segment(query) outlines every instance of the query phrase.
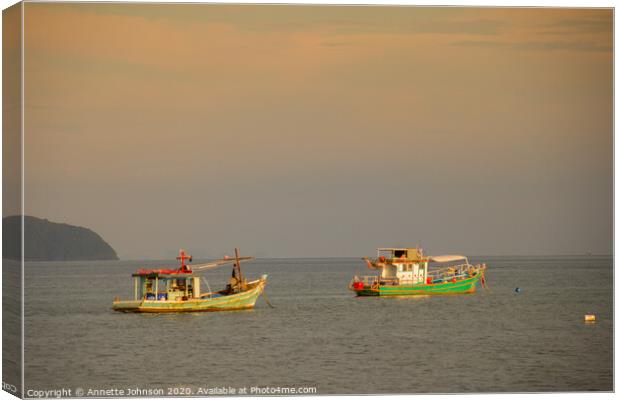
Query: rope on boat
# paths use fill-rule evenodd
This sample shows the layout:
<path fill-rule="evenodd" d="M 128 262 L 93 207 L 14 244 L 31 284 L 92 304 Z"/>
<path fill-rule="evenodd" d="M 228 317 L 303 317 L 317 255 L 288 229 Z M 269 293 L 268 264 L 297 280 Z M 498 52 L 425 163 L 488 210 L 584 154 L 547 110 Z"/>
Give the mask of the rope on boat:
<path fill-rule="evenodd" d="M 209 284 L 205 277 L 203 275 L 202 279 L 205 283 L 209 292 L 209 299 L 212 299 L 212 292 Z"/>
<path fill-rule="evenodd" d="M 489 289 L 487 282 L 486 284 L 486 278 L 485 280 L 484 274 L 483 274 L 480 281 L 481 283 L 481 285 L 485 291 L 490 291 L 490 287 Z"/>
<path fill-rule="evenodd" d="M 262 295 L 267 305 L 272 308 L 275 308 L 270 302 L 267 297 L 265 290 L 263 288 Z"/>

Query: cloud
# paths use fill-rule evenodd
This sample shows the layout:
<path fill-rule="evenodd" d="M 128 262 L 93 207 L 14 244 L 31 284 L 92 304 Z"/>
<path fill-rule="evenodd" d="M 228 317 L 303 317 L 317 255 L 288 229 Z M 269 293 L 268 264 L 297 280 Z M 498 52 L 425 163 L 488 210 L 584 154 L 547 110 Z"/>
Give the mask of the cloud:
<path fill-rule="evenodd" d="M 557 41 L 548 41 L 544 42 L 540 41 L 512 42 L 490 41 L 467 40 L 465 41 L 456 41 L 451 43 L 452 46 L 465 47 L 492 48 L 501 48 L 513 50 L 528 51 L 566 51 L 589 52 L 606 52 L 611 53 L 614 47 L 607 45 L 603 45 L 592 42 L 579 42 Z"/>
<path fill-rule="evenodd" d="M 608 33 L 612 31 L 613 26 L 613 22 L 611 13 L 607 13 L 604 15 L 591 18 L 578 18 L 562 19 L 548 25 L 552 28 L 559 28 L 559 32 L 564 33 L 570 32 L 579 34 L 588 33 Z"/>
<path fill-rule="evenodd" d="M 171 24 L 227 25 L 235 29 L 252 32 L 275 33 L 308 33 L 334 35 L 398 34 L 453 34 L 496 35 L 508 24 L 505 18 L 484 18 L 489 10 L 485 9 L 474 10 L 439 7 L 391 6 L 331 6 L 285 5 L 160 4 L 45 4 L 36 4 L 37 9 L 55 13 L 68 13 L 89 17 L 96 16 L 111 17 L 133 17 L 141 20 Z"/>

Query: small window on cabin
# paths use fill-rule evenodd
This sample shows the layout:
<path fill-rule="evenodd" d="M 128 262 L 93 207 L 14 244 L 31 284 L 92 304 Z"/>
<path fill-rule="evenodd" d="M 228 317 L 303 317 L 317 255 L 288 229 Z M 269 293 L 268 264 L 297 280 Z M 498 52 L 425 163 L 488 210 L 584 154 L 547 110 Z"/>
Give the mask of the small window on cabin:
<path fill-rule="evenodd" d="M 394 258 L 397 258 L 406 257 L 406 250 L 394 250 Z"/>

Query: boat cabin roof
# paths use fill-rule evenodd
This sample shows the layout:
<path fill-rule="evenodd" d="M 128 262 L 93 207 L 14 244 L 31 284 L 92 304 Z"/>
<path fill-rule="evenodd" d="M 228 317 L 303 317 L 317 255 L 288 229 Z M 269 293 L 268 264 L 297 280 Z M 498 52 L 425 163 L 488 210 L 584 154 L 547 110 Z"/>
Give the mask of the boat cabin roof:
<path fill-rule="evenodd" d="M 131 275 L 134 277 L 144 277 L 154 279 L 154 278 L 167 279 L 179 279 L 186 278 L 194 276 L 191 272 L 184 272 L 179 269 L 173 270 L 161 269 L 157 269 L 149 270 L 141 269 Z"/>
<path fill-rule="evenodd" d="M 412 247 L 410 248 L 404 247 L 400 248 L 378 248 L 377 251 L 379 257 L 382 252 L 389 252 L 388 258 L 393 259 L 400 259 L 405 260 L 408 262 L 415 262 L 422 261 L 426 260 L 422 249 L 418 247 Z"/>
<path fill-rule="evenodd" d="M 441 256 L 435 256 L 429 257 L 429 260 L 435 262 L 441 263 L 445 263 L 458 261 L 465 260 L 468 264 L 468 260 L 466 256 L 458 255 L 443 255 Z"/>
<path fill-rule="evenodd" d="M 422 250 L 416 247 L 409 248 L 403 247 L 399 247 L 397 248 L 379 248 L 376 250 L 381 251 L 388 251 L 403 250 L 401 251 L 408 250 Z"/>

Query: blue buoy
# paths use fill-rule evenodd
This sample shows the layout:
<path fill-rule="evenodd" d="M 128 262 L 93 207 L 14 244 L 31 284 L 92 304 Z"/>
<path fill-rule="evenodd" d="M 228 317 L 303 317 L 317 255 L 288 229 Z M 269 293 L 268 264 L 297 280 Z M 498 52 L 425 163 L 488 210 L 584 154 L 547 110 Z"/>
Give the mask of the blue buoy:
<path fill-rule="evenodd" d="M 520 293 L 521 291 L 522 290 L 518 287 L 516 287 L 515 290 L 516 293 Z"/>

